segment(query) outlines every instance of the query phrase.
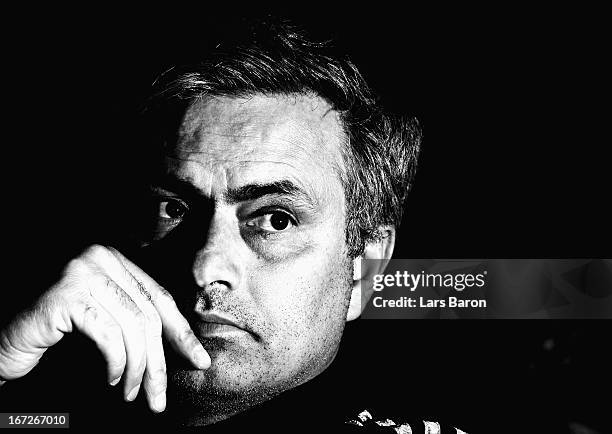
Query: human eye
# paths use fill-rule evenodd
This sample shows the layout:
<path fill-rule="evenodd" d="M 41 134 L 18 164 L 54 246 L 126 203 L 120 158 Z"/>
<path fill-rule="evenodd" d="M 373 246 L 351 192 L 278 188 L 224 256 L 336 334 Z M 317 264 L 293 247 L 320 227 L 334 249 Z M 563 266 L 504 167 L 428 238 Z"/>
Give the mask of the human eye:
<path fill-rule="evenodd" d="M 159 198 L 158 203 L 158 216 L 159 220 L 169 223 L 173 223 L 178 222 L 184 218 L 187 213 L 189 209 L 187 205 L 182 200 L 174 198 Z"/>
<path fill-rule="evenodd" d="M 297 226 L 297 221 L 292 215 L 285 211 L 279 210 L 262 210 L 246 222 L 246 226 L 269 234 L 274 233 L 278 233 L 287 231 L 296 226 Z"/>

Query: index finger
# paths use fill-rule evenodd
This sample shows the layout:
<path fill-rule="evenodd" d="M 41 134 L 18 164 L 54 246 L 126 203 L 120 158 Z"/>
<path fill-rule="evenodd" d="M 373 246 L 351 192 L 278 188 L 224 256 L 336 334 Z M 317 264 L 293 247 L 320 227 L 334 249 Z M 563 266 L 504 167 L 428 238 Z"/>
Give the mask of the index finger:
<path fill-rule="evenodd" d="M 193 365 L 199 369 L 207 369 L 211 363 L 210 357 L 200 342 L 195 335 L 186 319 L 180 312 L 171 294 L 156 282 L 150 276 L 115 249 L 110 247 L 111 252 L 118 258 L 126 269 L 143 285 L 145 290 L 148 291 L 152 303 L 158 311 L 162 324 L 162 329 L 164 335 L 178 352 L 191 361 Z"/>

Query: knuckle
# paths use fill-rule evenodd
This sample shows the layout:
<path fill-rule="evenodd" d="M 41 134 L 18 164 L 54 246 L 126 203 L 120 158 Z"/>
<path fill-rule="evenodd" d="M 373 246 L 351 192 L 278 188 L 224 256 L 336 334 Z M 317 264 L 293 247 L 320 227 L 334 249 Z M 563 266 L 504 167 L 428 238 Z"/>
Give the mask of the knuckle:
<path fill-rule="evenodd" d="M 147 302 L 149 305 L 152 301 L 152 297 L 150 293 L 144 285 L 140 281 L 136 279 L 130 274 L 126 271 L 127 274 L 134 287 L 136 288 L 138 292 Z"/>
<path fill-rule="evenodd" d="M 125 352 L 121 335 L 121 329 L 117 326 L 112 326 L 104 329 L 100 334 L 98 345 L 107 354 L 109 369 L 113 372 L 118 372 L 123 371 L 127 361 L 127 357 Z"/>
<path fill-rule="evenodd" d="M 109 277 L 107 276 L 100 276 L 98 280 L 102 283 L 105 288 L 110 289 L 117 290 L 115 282 Z"/>
<path fill-rule="evenodd" d="M 136 383 L 140 383 L 145 375 L 146 365 L 146 360 L 143 354 L 137 362 L 133 361 L 131 363 L 128 359 L 127 369 L 130 380 Z"/>
<path fill-rule="evenodd" d="M 54 329 L 61 325 L 63 330 L 67 330 L 71 328 L 70 321 L 67 312 L 63 307 L 61 303 L 62 301 L 60 297 L 56 297 L 49 295 L 45 295 L 31 308 L 31 318 L 33 318 L 39 326 L 39 330 L 44 331 L 45 335 L 53 334 Z"/>
<path fill-rule="evenodd" d="M 167 373 L 165 366 L 161 366 L 153 370 L 147 369 L 146 376 L 147 380 L 158 384 L 157 388 L 159 389 L 163 385 L 165 390 L 165 381 Z"/>
<path fill-rule="evenodd" d="M 80 257 L 71 259 L 68 263 L 64 268 L 63 272 L 63 276 L 71 278 L 81 275 L 88 274 L 90 271 L 89 265 L 87 263 L 83 258 Z"/>
<path fill-rule="evenodd" d="M 100 296 L 105 296 L 102 294 L 111 294 L 116 291 L 115 284 L 110 278 L 103 274 L 98 273 L 94 273 L 87 277 L 85 284 L 88 289 L 90 295 L 95 299 L 99 299 Z"/>
<path fill-rule="evenodd" d="M 106 289 L 110 289 L 113 285 L 113 281 L 104 274 L 95 272 L 91 273 L 87 277 L 83 282 L 92 289 L 95 288 Z"/>
<path fill-rule="evenodd" d="M 174 301 L 173 297 L 172 296 L 168 290 L 161 286 L 158 287 L 159 293 L 159 297 L 173 301 Z"/>
<path fill-rule="evenodd" d="M 122 342 L 122 330 L 118 324 L 108 324 L 103 327 L 100 333 L 101 342 L 110 347 L 118 347 Z"/>
<path fill-rule="evenodd" d="M 139 311 L 134 312 L 134 319 L 137 324 L 145 326 L 144 325 L 146 321 L 146 316 L 141 310 L 137 310 Z"/>
<path fill-rule="evenodd" d="M 159 301 L 168 305 L 176 305 L 175 301 L 170 292 L 164 288 L 163 287 L 159 287 L 158 298 Z"/>
<path fill-rule="evenodd" d="M 110 252 L 105 247 L 98 244 L 93 244 L 86 249 L 83 254 L 84 257 L 90 258 L 94 260 L 101 260 L 107 258 Z"/>
<path fill-rule="evenodd" d="M 109 364 L 109 368 L 112 372 L 116 372 L 118 373 L 123 371 L 125 367 L 126 363 L 126 358 L 125 353 L 121 353 L 114 356 Z"/>
<path fill-rule="evenodd" d="M 134 312 L 133 316 L 133 320 L 139 332 L 144 332 L 144 331 L 146 327 L 147 320 L 146 316 L 142 311 L 138 310 Z"/>
<path fill-rule="evenodd" d="M 195 336 L 191 330 L 187 328 L 182 330 L 178 333 L 177 339 L 180 344 L 184 346 L 189 345 L 193 345 L 194 343 Z"/>
<path fill-rule="evenodd" d="M 94 306 L 89 305 L 85 307 L 84 314 L 84 322 L 97 322 L 99 317 L 98 309 Z"/>
<path fill-rule="evenodd" d="M 165 393 L 167 390 L 167 382 L 165 381 L 161 381 L 157 386 L 157 392 L 160 393 Z"/>

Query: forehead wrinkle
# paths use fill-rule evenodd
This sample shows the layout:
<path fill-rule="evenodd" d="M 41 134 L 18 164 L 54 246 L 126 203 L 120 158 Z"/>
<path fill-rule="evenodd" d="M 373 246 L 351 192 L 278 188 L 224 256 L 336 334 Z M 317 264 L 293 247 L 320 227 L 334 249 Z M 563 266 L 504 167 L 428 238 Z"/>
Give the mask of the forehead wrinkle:
<path fill-rule="evenodd" d="M 319 192 L 334 193 L 333 184 L 341 185 L 344 168 L 343 150 L 345 135 L 337 112 L 324 100 L 317 96 L 293 95 L 289 96 L 277 95 L 269 96 L 255 95 L 248 98 L 219 97 L 197 101 L 190 105 L 181 125 L 179 140 L 174 153 L 196 163 L 204 170 L 220 164 L 241 167 L 254 163 L 283 164 L 291 168 L 297 174 L 318 173 L 323 182 L 315 183 Z M 334 183 L 323 181 L 331 177 L 335 179 Z M 224 172 L 226 186 L 228 173 Z M 271 161 L 280 159 L 285 161 Z"/>
<path fill-rule="evenodd" d="M 221 197 L 231 188 L 238 188 L 253 183 L 268 183 L 278 181 L 287 180 L 291 181 L 304 191 L 315 205 L 320 207 L 321 203 L 318 195 L 313 187 L 308 182 L 304 182 L 300 177 L 296 176 L 291 172 L 278 177 L 278 179 L 261 179 L 255 178 L 246 182 L 241 185 L 231 186 L 228 180 L 229 171 L 224 169 L 224 180 L 223 187 L 220 192 Z M 202 186 L 189 170 L 182 174 L 179 166 L 177 176 L 191 184 L 202 193 L 211 198 L 213 197 L 212 186 L 208 189 L 203 189 Z M 183 162 L 192 162 L 201 167 L 201 173 L 205 178 L 213 180 L 214 175 L 209 169 L 214 163 L 209 163 L 191 159 L 186 159 L 167 155 L 167 158 Z M 297 173 L 299 173 L 298 169 L 290 163 L 264 160 L 246 160 L 236 163 L 231 160 L 217 160 L 226 162 L 228 161 L 240 166 L 248 165 L 250 163 L 256 163 L 277 164 L 291 167 Z M 168 172 L 174 172 L 170 167 Z"/>
<path fill-rule="evenodd" d="M 200 156 L 204 159 L 209 156 L 210 165 L 218 163 L 230 163 L 236 166 L 242 166 L 246 164 L 263 162 L 274 164 L 283 164 L 299 172 L 303 172 L 307 167 L 297 168 L 301 161 L 305 166 L 316 165 L 316 160 L 311 157 L 313 152 L 307 138 L 304 139 L 295 133 L 292 137 L 269 137 L 266 143 L 245 143 L 245 146 L 232 147 L 213 144 L 209 147 L 203 148 L 201 143 L 189 145 L 186 149 L 181 142 L 175 151 L 175 155 L 186 156 Z M 337 167 L 337 160 L 323 143 L 323 138 L 308 126 L 304 125 L 312 136 L 320 145 L 318 149 L 329 157 L 317 161 L 324 163 L 318 167 L 324 171 L 333 170 Z M 223 158 L 217 150 L 230 151 L 232 156 Z M 271 160 L 267 158 L 271 154 L 285 159 L 285 161 Z M 263 155 L 261 159 L 245 158 L 246 157 L 258 154 Z M 237 136 L 241 138 L 254 138 L 254 136 Z M 197 161 L 204 168 L 205 161 Z M 240 156 L 239 161 L 231 157 Z M 224 137 L 238 137 L 233 135 L 227 135 Z M 193 162 L 197 159 L 188 159 Z"/>
<path fill-rule="evenodd" d="M 178 156 L 166 155 L 166 160 L 175 160 L 179 162 L 176 166 L 166 164 L 166 173 L 171 174 L 189 183 L 203 195 L 209 198 L 213 198 L 214 173 L 207 169 L 205 161 L 198 161 L 197 159 L 183 158 Z M 187 166 L 180 163 L 192 163 L 200 166 L 201 170 L 197 172 L 193 171 Z M 227 174 L 224 174 L 224 185 L 227 186 Z"/>
<path fill-rule="evenodd" d="M 249 160 L 245 159 L 240 161 L 236 161 L 232 159 L 226 159 L 216 158 L 213 160 L 207 160 L 201 161 L 196 159 L 182 158 L 179 155 L 165 154 L 165 158 L 171 159 L 183 162 L 191 162 L 201 166 L 204 171 L 208 167 L 220 162 L 225 163 L 231 163 L 235 166 L 243 166 L 255 163 L 262 163 L 284 165 L 292 168 L 297 172 L 299 172 L 298 168 L 292 164 L 288 162 L 269 160 Z M 207 154 L 203 151 L 187 151 L 179 153 L 181 154 L 185 153 L 189 155 L 198 154 Z"/>
<path fill-rule="evenodd" d="M 325 146 L 324 130 L 334 131 L 333 136 L 342 135 L 343 131 L 337 112 L 323 99 L 315 95 L 253 95 L 248 98 L 228 97 L 217 97 L 193 102 L 187 110 L 180 128 L 179 136 L 185 144 L 200 146 L 205 142 L 204 136 L 233 138 L 242 139 L 251 138 L 260 143 L 251 143 L 259 145 L 265 144 L 274 133 L 282 131 L 282 125 L 287 126 L 289 132 L 294 132 L 297 126 L 307 130 L 323 149 L 330 151 L 329 146 Z M 257 134 L 251 134 L 254 129 Z"/>
<path fill-rule="evenodd" d="M 218 143 L 212 138 L 230 138 L 234 144 L 238 144 L 245 139 L 250 138 L 257 140 L 260 135 L 255 131 L 263 116 L 237 104 L 237 98 L 211 98 L 204 100 L 198 100 L 191 103 L 183 117 L 178 133 L 177 147 L 192 150 L 198 150 L 204 147 L 214 147 L 223 143 Z"/>

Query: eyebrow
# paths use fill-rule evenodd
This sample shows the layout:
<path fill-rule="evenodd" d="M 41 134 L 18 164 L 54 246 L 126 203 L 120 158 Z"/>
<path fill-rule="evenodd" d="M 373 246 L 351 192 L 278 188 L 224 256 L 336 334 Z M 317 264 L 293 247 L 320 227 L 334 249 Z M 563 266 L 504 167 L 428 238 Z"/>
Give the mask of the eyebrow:
<path fill-rule="evenodd" d="M 269 195 L 280 196 L 288 196 L 305 202 L 314 207 L 313 199 L 306 192 L 291 181 L 287 180 L 281 180 L 269 183 L 258 183 L 246 185 L 238 188 L 228 190 L 224 195 L 226 201 L 233 204 L 235 203 L 255 200 Z"/>
<path fill-rule="evenodd" d="M 283 196 L 288 197 L 309 208 L 317 208 L 318 203 L 312 195 L 292 181 L 288 180 L 279 180 L 267 183 L 254 183 L 235 188 L 228 189 L 223 195 L 224 200 L 230 204 L 256 200 L 268 196 Z M 168 189 L 174 192 L 192 197 L 196 196 L 203 197 L 202 191 L 198 188 L 190 181 L 171 174 L 170 173 L 152 184 L 152 187 L 157 186 Z"/>

